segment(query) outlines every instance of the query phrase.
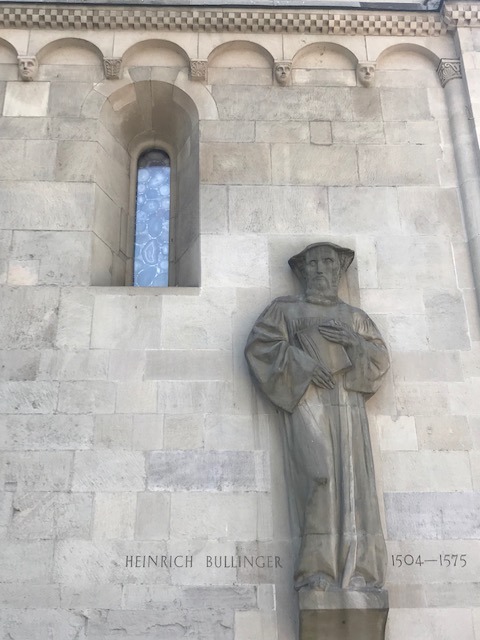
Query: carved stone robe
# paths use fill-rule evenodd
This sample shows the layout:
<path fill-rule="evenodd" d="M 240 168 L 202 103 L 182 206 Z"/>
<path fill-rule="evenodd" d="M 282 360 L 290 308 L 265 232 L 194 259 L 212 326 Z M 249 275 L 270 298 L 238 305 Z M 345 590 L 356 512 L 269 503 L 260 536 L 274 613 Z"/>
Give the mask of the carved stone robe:
<path fill-rule="evenodd" d="M 386 562 L 386 551 L 379 513 L 368 423 L 365 408 L 365 400 L 376 391 L 389 365 L 387 349 L 374 323 L 364 312 L 341 301 L 331 304 L 310 303 L 304 297 L 277 298 L 257 320 L 249 337 L 245 353 L 254 380 L 271 402 L 282 410 L 285 420 L 286 461 L 291 491 L 290 500 L 292 516 L 300 535 L 300 545 L 295 574 L 295 587 L 309 586 L 345 589 L 379 588 L 383 585 Z M 333 320 L 342 321 L 360 337 L 358 345 L 346 348 L 322 338 L 317 328 L 319 324 Z M 311 382 L 313 371 L 321 358 L 335 376 L 334 390 L 320 388 Z"/>

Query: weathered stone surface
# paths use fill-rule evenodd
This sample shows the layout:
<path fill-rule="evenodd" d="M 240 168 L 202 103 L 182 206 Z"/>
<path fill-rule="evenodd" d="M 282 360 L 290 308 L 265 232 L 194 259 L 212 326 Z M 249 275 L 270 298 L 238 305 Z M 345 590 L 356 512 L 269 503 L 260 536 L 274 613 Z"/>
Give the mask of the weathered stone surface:
<path fill-rule="evenodd" d="M 205 419 L 204 435 L 205 441 L 204 445 L 206 449 L 231 450 L 231 451 L 246 450 L 251 450 L 255 449 L 255 439 L 253 419 L 249 416 L 229 415 L 207 415 Z"/>
<path fill-rule="evenodd" d="M 410 121 L 429 120 L 431 117 L 428 99 L 428 95 L 427 90 L 419 87 L 409 88 L 382 88 L 381 93 L 382 110 L 385 121 Z"/>
<path fill-rule="evenodd" d="M 434 144 L 440 142 L 440 137 L 439 124 L 434 121 L 423 120 L 419 122 L 384 122 L 385 137 L 387 144 Z"/>
<path fill-rule="evenodd" d="M 170 509 L 170 495 L 167 493 L 156 493 L 144 492 L 137 495 L 135 530 L 135 540 L 167 540 L 169 537 Z"/>
<path fill-rule="evenodd" d="M 200 162 L 202 182 L 214 184 L 261 184 L 270 181 L 271 175 L 269 146 L 265 144 L 241 143 L 215 143 L 202 143 Z"/>
<path fill-rule="evenodd" d="M 310 141 L 310 130 L 309 123 L 300 121 L 269 122 L 256 121 L 255 126 L 256 138 L 257 142 L 278 143 L 297 143 Z"/>
<path fill-rule="evenodd" d="M 263 452 L 212 451 L 162 451 L 152 452 L 149 457 L 147 467 L 147 485 L 150 490 L 227 491 L 268 491 L 268 470 L 266 457 Z"/>
<path fill-rule="evenodd" d="M 72 289 L 64 288 L 61 293 L 58 322 L 58 327 L 55 346 L 62 349 L 88 349 L 90 345 L 90 339 L 94 300 L 94 296 L 90 290 L 83 288 L 74 288 Z"/>
<path fill-rule="evenodd" d="M 92 89 L 92 82 L 59 82 L 57 78 L 56 81 L 51 83 L 48 110 L 49 117 L 80 117 L 83 104 L 85 99 Z"/>
<path fill-rule="evenodd" d="M 51 347 L 55 335 L 57 320 L 59 294 L 58 290 L 52 289 L 28 288 L 11 288 L 3 287 L 2 292 L 2 312 L 0 318 L 0 347 L 8 349 L 14 347 L 20 349 Z"/>
<path fill-rule="evenodd" d="M 8 450 L 51 450 L 74 449 L 87 449 L 91 447 L 93 439 L 93 419 L 89 416 L 41 415 L 8 415 L 0 418 L 0 448 Z"/>
<path fill-rule="evenodd" d="M 452 451 L 459 450 L 470 450 L 473 446 L 471 433 L 465 416 L 453 416 L 438 416 L 434 417 L 418 416 L 416 420 L 418 440 L 420 448 L 424 449 Z"/>
<path fill-rule="evenodd" d="M 57 608 L 60 606 L 60 589 L 58 585 L 45 583 L 41 584 L 19 583 L 6 582 L 0 585 L 0 608 L 7 608 L 21 609 L 34 608 L 38 608 L 42 609 Z"/>
<path fill-rule="evenodd" d="M 126 292 L 110 295 L 103 294 L 95 296 L 91 343 L 93 348 L 120 349 L 160 349 L 161 331 L 161 321 L 162 297 L 157 295 L 140 296 L 130 295 Z"/>
<path fill-rule="evenodd" d="M 367 233 L 372 231 L 390 233 L 395 229 L 400 229 L 396 189 L 391 188 L 341 187 L 330 187 L 328 191 L 330 216 L 330 225 L 331 231 L 341 233 Z"/>
<path fill-rule="evenodd" d="M 259 286 L 266 285 L 268 281 L 267 243 L 265 238 L 236 235 L 228 236 L 205 236 L 202 240 L 202 280 L 205 286 L 214 287 Z M 250 267 L 255 263 L 255 271 Z M 220 263 L 223 268 L 218 269 Z"/>
<path fill-rule="evenodd" d="M 385 144 L 385 137 L 383 123 L 378 121 L 370 122 L 332 122 L 332 128 L 333 144 Z"/>
<path fill-rule="evenodd" d="M 38 376 L 38 380 L 84 380 L 106 380 L 107 376 L 109 357 L 109 352 L 100 350 L 63 351 L 55 350 L 44 350 L 41 355 Z"/>
<path fill-rule="evenodd" d="M 456 291 L 445 291 L 433 290 L 425 292 L 425 305 L 427 316 L 427 324 L 430 346 L 435 349 L 461 349 L 465 350 L 470 348 L 470 340 L 468 334 L 465 307 L 460 292 Z"/>
<path fill-rule="evenodd" d="M 73 460 L 73 451 L 35 451 L 21 452 L 7 452 L 3 454 L 2 463 L 4 480 L 9 484 L 17 487 L 19 491 L 33 492 L 52 491 L 65 491 L 70 489 L 71 482 L 70 478 Z"/>
<path fill-rule="evenodd" d="M 381 449 L 385 451 L 395 451 L 418 450 L 418 446 L 415 420 L 413 417 L 401 416 L 394 418 L 387 416 L 377 415 L 376 421 L 379 432 L 380 444 Z"/>
<path fill-rule="evenodd" d="M 164 449 L 184 450 L 199 448 L 203 447 L 203 430 L 205 417 L 201 414 L 188 414 L 184 415 L 166 415 L 164 426 Z"/>
<path fill-rule="evenodd" d="M 164 350 L 160 351 L 146 351 L 145 380 L 183 380 L 187 379 L 200 380 L 222 380 L 230 378 L 232 374 L 231 367 L 231 359 L 228 352 L 217 350 L 188 351 L 184 350 Z"/>
<path fill-rule="evenodd" d="M 54 412 L 57 406 L 58 392 L 58 383 L 50 382 L 31 382 L 14 381 L 0 383 L 0 412 L 6 414 L 50 414 Z"/>
<path fill-rule="evenodd" d="M 10 350 L 0 351 L 0 380 L 9 381 L 27 381 L 36 379 L 39 367 L 40 355 L 38 351 L 34 352 L 27 350 L 10 349 Z"/>
<path fill-rule="evenodd" d="M 15 542 L 4 540 L 2 543 L 2 582 L 9 583 L 35 583 L 50 584 L 50 577 L 52 565 L 53 541 Z"/>
<path fill-rule="evenodd" d="M 200 131 L 202 142 L 253 142 L 255 135 L 256 122 L 250 121 L 204 121 L 201 122 Z M 260 140 L 257 136 L 257 140 L 261 142 L 268 142 L 268 140 Z"/>
<path fill-rule="evenodd" d="M 472 491 L 472 480 L 466 452 L 446 452 L 420 451 L 418 452 L 384 452 L 383 457 L 383 476 L 384 490 L 388 492 L 429 492 Z"/>
<path fill-rule="evenodd" d="M 258 505 L 256 496 L 253 492 L 234 493 L 190 492 L 173 493 L 171 497 L 171 534 L 172 538 L 182 539 L 201 538 L 209 540 L 248 540 L 255 539 L 257 530 Z M 235 555 L 233 547 L 229 555 Z"/>
<path fill-rule="evenodd" d="M 34 637 L 60 637 L 65 640 L 86 640 L 86 618 L 83 614 L 59 609 L 31 610 L 14 609 L 10 610 L 0 610 L 0 627 L 7 638 L 9 637 L 15 640 L 27 640 Z"/>
<path fill-rule="evenodd" d="M 135 519 L 137 493 L 129 492 L 106 493 L 97 491 L 95 494 L 95 505 L 93 521 L 92 539 L 133 539 Z"/>
<path fill-rule="evenodd" d="M 273 184 L 290 185 L 347 185 L 358 184 L 357 154 L 354 146 L 324 145 L 310 145 L 292 144 L 288 145 L 274 144 L 272 148 L 272 180 Z"/>
<path fill-rule="evenodd" d="M 3 116 L 28 116 L 41 117 L 47 115 L 47 111 L 49 98 L 50 83 L 44 82 L 40 83 L 34 82 L 29 83 L 19 82 L 8 82 L 7 84 L 3 109 Z"/>
<path fill-rule="evenodd" d="M 412 352 L 396 352 L 392 358 L 392 367 L 394 378 L 399 381 L 405 382 L 420 381 L 424 382 L 433 381 L 462 381 L 464 376 L 459 355 L 457 352 L 427 351 L 421 353 L 410 351 Z"/>
<path fill-rule="evenodd" d="M 53 538 L 58 539 L 74 537 L 86 539 L 90 537 L 93 505 L 93 494 L 76 494 L 52 492 L 53 493 L 21 493 L 15 496 L 13 503 L 13 516 L 11 525 L 9 529 L 9 536 L 14 539 L 32 540 Z"/>
<path fill-rule="evenodd" d="M 444 493 L 428 492 L 401 493 L 386 493 L 384 497 L 386 513 L 388 536 L 393 539 L 408 540 L 423 539 L 452 540 L 477 539 L 480 522 L 480 493 L 474 492 L 452 492 Z"/>
<path fill-rule="evenodd" d="M 261 233 L 296 234 L 319 233 L 328 231 L 328 216 L 327 191 L 324 187 L 274 186 L 248 187 L 232 186 L 229 190 L 229 223 L 231 231 L 243 233 Z"/>
<path fill-rule="evenodd" d="M 460 632 L 463 640 L 474 640 L 474 636 L 471 613 L 469 609 L 465 608 L 452 609 L 448 608 L 425 609 L 421 610 L 415 609 L 395 609 L 390 611 L 388 627 L 390 640 L 401 640 L 408 636 L 411 640 L 426 640 L 430 638 L 455 639 Z"/>
<path fill-rule="evenodd" d="M 277 631 L 276 616 L 274 612 L 254 611 L 237 611 L 235 614 L 235 640 L 269 640 L 275 637 Z"/>
<path fill-rule="evenodd" d="M 114 410 L 116 389 L 114 383 L 103 381 L 90 381 L 83 381 L 61 382 L 59 387 L 58 398 L 58 412 L 69 414 L 98 413 L 112 413 Z"/>
<path fill-rule="evenodd" d="M 78 451 L 75 456 L 72 483 L 72 491 L 101 491 L 108 492 L 143 491 L 145 484 L 145 463 L 143 453 L 104 449 L 95 451 Z"/>
<path fill-rule="evenodd" d="M 364 145 L 358 147 L 358 157 L 360 182 L 365 185 L 437 185 L 439 181 L 437 170 L 437 159 L 441 157 L 441 152 L 439 146 L 429 145 L 399 145 L 394 147 L 374 145 Z"/>
<path fill-rule="evenodd" d="M 116 413 L 144 413 L 148 414 L 155 413 L 157 409 L 157 386 L 155 382 L 138 382 L 130 381 L 128 382 L 119 382 L 116 387 L 116 398 L 115 409 Z"/>

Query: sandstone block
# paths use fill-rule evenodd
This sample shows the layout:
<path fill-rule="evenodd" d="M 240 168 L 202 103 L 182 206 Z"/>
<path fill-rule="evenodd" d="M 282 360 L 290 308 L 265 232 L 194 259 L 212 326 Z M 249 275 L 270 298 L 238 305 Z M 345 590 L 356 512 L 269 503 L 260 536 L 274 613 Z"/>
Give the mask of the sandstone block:
<path fill-rule="evenodd" d="M 93 539 L 133 539 L 135 520 L 136 502 L 137 494 L 132 492 L 110 493 L 97 492 L 95 495 L 95 505 L 93 523 Z"/>
<path fill-rule="evenodd" d="M 124 381 L 129 380 L 142 380 L 145 370 L 146 350 L 113 350 L 109 352 L 108 378 L 111 380 L 120 380 Z"/>
<path fill-rule="evenodd" d="M 267 246 L 265 238 L 236 235 L 228 236 L 205 236 L 202 240 L 202 279 L 205 286 L 215 287 L 240 286 L 260 286 L 268 284 L 268 273 Z M 222 264 L 222 270 L 218 269 L 218 264 Z M 255 263 L 255 271 L 250 267 Z"/>
<path fill-rule="evenodd" d="M 391 146 L 365 145 L 358 147 L 358 157 L 360 182 L 365 185 L 437 185 L 439 181 L 437 170 L 437 161 L 441 156 L 440 146 L 430 145 L 405 145 Z"/>
<path fill-rule="evenodd" d="M 120 349 L 160 349 L 160 336 L 162 297 L 157 295 L 137 296 L 125 293 L 114 295 L 107 295 L 103 294 L 96 296 L 94 308 L 91 344 L 93 348 Z"/>
<path fill-rule="evenodd" d="M 396 190 L 392 188 L 344 187 L 331 187 L 328 191 L 329 196 L 330 224 L 331 231 L 341 233 L 362 233 L 387 231 L 391 233 L 400 229 Z"/>
<path fill-rule="evenodd" d="M 382 88 L 381 95 L 382 110 L 385 121 L 419 121 L 431 119 L 427 90 L 419 87 L 413 88 L 401 87 L 403 88 Z"/>
<path fill-rule="evenodd" d="M 468 334 L 467 321 L 464 303 L 460 293 L 457 290 L 449 291 L 430 290 L 425 292 L 425 305 L 427 316 L 427 323 L 429 342 L 432 348 L 441 349 L 454 349 L 467 350 L 470 346 L 470 340 Z"/>
<path fill-rule="evenodd" d="M 61 382 L 58 397 L 58 412 L 69 414 L 98 413 L 113 413 L 115 404 L 115 393 L 116 391 L 114 383 L 103 381 L 74 381 L 70 382 Z"/>
<path fill-rule="evenodd" d="M 171 497 L 171 537 L 181 539 L 202 538 L 210 540 L 250 540 L 256 538 L 257 506 L 257 498 L 254 493 L 222 493 L 196 492 L 173 493 Z M 233 548 L 231 554 L 235 555 Z"/>
<path fill-rule="evenodd" d="M 117 450 L 101 449 L 94 451 L 82 451 L 76 452 L 75 457 L 72 484 L 72 491 L 88 491 L 121 492 L 140 491 L 144 490 L 145 474 L 145 463 L 143 454 L 135 452 Z"/>
<path fill-rule="evenodd" d="M 399 413 L 403 415 L 426 416 L 434 416 L 445 415 L 449 413 L 449 407 L 452 403 L 452 391 L 451 387 L 460 383 L 451 383 L 448 388 L 446 383 L 420 382 L 405 383 L 397 382 L 395 386 L 396 406 Z M 461 414 L 462 410 L 457 413 Z"/>
<path fill-rule="evenodd" d="M 73 461 L 73 452 L 67 451 L 31 451 L 29 452 L 6 452 L 3 457 L 3 471 L 6 482 L 16 484 L 19 491 L 31 492 L 54 491 L 66 491 L 70 489 L 70 478 Z"/>
<path fill-rule="evenodd" d="M 2 313 L 0 319 L 0 347 L 8 349 L 15 348 L 23 349 L 48 347 L 52 345 L 57 325 L 57 315 L 59 296 L 58 290 L 41 288 L 8 288 L 4 287 L 2 291 Z"/>
<path fill-rule="evenodd" d="M 387 144 L 435 144 L 440 142 L 440 137 L 439 124 L 435 121 L 424 120 L 419 122 L 384 122 L 385 136 Z"/>
<path fill-rule="evenodd" d="M 332 122 L 332 129 L 333 143 L 338 144 L 385 144 L 385 135 L 382 121 L 360 122 Z"/>
<path fill-rule="evenodd" d="M 109 352 L 100 350 L 63 351 L 55 350 L 44 350 L 42 353 L 39 367 L 38 376 L 38 380 L 63 380 L 67 381 L 74 380 L 106 380 L 107 376 Z"/>
<path fill-rule="evenodd" d="M 420 452 L 384 452 L 383 457 L 383 474 L 384 490 L 388 492 L 407 492 L 411 491 L 428 492 L 471 491 L 472 483 L 468 462 L 468 454 L 463 452 L 418 451 Z"/>
<path fill-rule="evenodd" d="M 147 485 L 150 490 L 223 491 L 268 491 L 268 464 L 264 452 L 230 451 L 193 451 L 159 451 L 151 453 L 147 465 Z"/>
<path fill-rule="evenodd" d="M 399 236 L 389 238 L 383 237 L 377 239 L 377 251 L 379 284 L 381 288 L 416 288 L 455 288 L 455 275 L 449 243 L 439 238 L 430 238 L 413 239 Z M 435 265 L 435 269 L 431 269 L 432 265 Z"/>
<path fill-rule="evenodd" d="M 159 493 L 144 492 L 138 493 L 137 498 L 135 529 L 135 540 L 165 540 L 169 538 L 170 510 L 170 495 L 167 493 Z"/>
<path fill-rule="evenodd" d="M 0 412 L 7 414 L 46 414 L 53 413 L 56 409 L 59 390 L 58 383 L 46 382 L 31 382 L 14 381 L 0 383 Z"/>
<path fill-rule="evenodd" d="M 463 376 L 462 365 L 458 353 L 452 352 L 436 352 L 426 351 L 421 353 L 411 352 L 397 352 L 393 355 L 392 362 L 393 373 L 395 380 L 403 382 L 411 382 L 416 380 L 424 382 L 435 381 L 459 381 L 463 380 Z"/>
<path fill-rule="evenodd" d="M 465 416 L 440 416 L 433 418 L 420 415 L 417 419 L 417 431 L 419 444 L 420 448 L 424 449 L 453 451 L 458 450 L 470 450 L 473 446 L 471 433 Z"/>
<path fill-rule="evenodd" d="M 256 142 L 276 143 L 298 143 L 310 141 L 310 130 L 308 122 L 296 121 L 272 122 L 273 121 L 259 121 L 255 122 Z"/>
<path fill-rule="evenodd" d="M 34 608 L 38 608 L 42 609 L 57 608 L 60 606 L 60 590 L 58 585 L 49 584 L 11 583 L 4 583 L 0 585 L 0 608 L 7 608 L 21 609 Z"/>
<path fill-rule="evenodd" d="M 20 542 L 2 541 L 2 581 L 6 583 L 40 583 L 49 584 L 50 581 L 49 576 L 51 571 L 52 565 L 53 541 Z"/>
<path fill-rule="evenodd" d="M 26 350 L 11 349 L 11 350 L 0 351 L 0 380 L 11 381 L 15 380 L 22 381 L 27 381 L 36 379 L 38 371 L 40 358 L 40 353 Z"/>
<path fill-rule="evenodd" d="M 384 119 L 382 115 L 382 107 L 380 99 L 380 90 L 372 87 L 367 90 L 362 87 L 351 88 L 350 94 L 352 114 L 351 118 L 338 118 L 341 119 L 363 122 L 370 121 L 381 121 Z"/>
<path fill-rule="evenodd" d="M 350 185 L 358 183 L 358 174 L 356 150 L 354 146 L 329 146 L 292 144 L 288 145 L 274 144 L 272 148 L 272 180 L 274 184 L 327 185 Z"/>
<path fill-rule="evenodd" d="M 232 375 L 231 366 L 231 359 L 228 352 L 217 350 L 201 350 L 196 351 L 178 350 L 164 350 L 160 351 L 147 351 L 146 357 L 145 380 L 183 380 L 187 379 L 200 380 L 204 379 L 219 380 L 229 379 Z"/>
<path fill-rule="evenodd" d="M 22 640 L 36 636 L 41 637 L 60 637 L 65 640 L 85 640 L 87 636 L 85 634 L 86 618 L 80 613 L 57 609 L 35 609 L 27 611 L 12 609 L 10 610 L 0 610 L 0 625 L 6 636 Z"/>
<path fill-rule="evenodd" d="M 148 414 L 155 413 L 157 408 L 157 386 L 155 382 L 138 382 L 130 381 L 128 382 L 118 382 L 116 390 L 116 398 L 115 409 L 116 413 L 144 413 Z"/>
<path fill-rule="evenodd" d="M 58 181 L 71 182 L 69 181 L 85 182 L 93 181 L 95 165 L 93 161 L 96 155 L 97 147 L 97 142 L 73 141 L 67 141 L 59 141 L 57 154 L 55 178 Z"/>
<path fill-rule="evenodd" d="M 476 540 L 480 518 L 479 514 L 480 494 L 469 492 L 449 492 L 401 493 L 386 493 L 384 497 L 386 513 L 388 536 L 393 539 L 408 540 L 424 539 L 449 540 Z"/>
<path fill-rule="evenodd" d="M 255 447 L 255 439 L 253 422 L 251 416 L 229 415 L 207 415 L 205 418 L 205 448 L 210 449 L 235 451 L 246 450 L 253 450 Z"/>
<path fill-rule="evenodd" d="M 172 414 L 191 414 L 196 412 L 203 413 L 220 413 L 232 410 L 233 402 L 233 389 L 231 383 L 220 381 L 180 381 L 160 381 L 158 388 L 158 412 Z"/>
<path fill-rule="evenodd" d="M 133 416 L 132 448 L 135 450 L 145 451 L 161 449 L 163 446 L 163 422 L 162 415 L 155 414 L 147 415 L 138 414 Z"/>
<path fill-rule="evenodd" d="M 428 349 L 427 329 L 424 315 L 403 315 L 401 316 L 387 316 L 388 322 L 389 345 L 392 350 L 399 351 L 407 351 L 424 350 Z"/>
<path fill-rule="evenodd" d="M 277 632 L 276 617 L 275 612 L 255 611 L 237 611 L 235 614 L 235 640 L 273 640 L 278 637 Z"/>
<path fill-rule="evenodd" d="M 312 144 L 325 145 L 332 144 L 332 123 L 328 122 L 320 121 L 311 121 L 310 124 L 310 141 Z"/>
<path fill-rule="evenodd" d="M 78 609 L 89 608 L 93 609 L 97 608 L 104 609 L 120 609 L 122 605 L 122 587 L 118 584 L 93 584 L 79 588 L 74 586 L 60 586 L 60 599 L 62 608 L 67 609 Z"/>
<path fill-rule="evenodd" d="M 28 260 L 24 261 L 10 260 L 8 264 L 7 276 L 6 280 L 9 285 L 16 286 L 18 285 L 23 286 L 28 286 L 37 285 L 39 282 L 39 274 L 40 262 L 37 260 Z"/>
<path fill-rule="evenodd" d="M 328 216 L 327 191 L 324 187 L 280 186 L 251 186 L 247 187 L 233 186 L 229 188 L 229 216 L 230 228 L 233 232 L 246 233 L 277 233 L 298 234 L 299 232 L 316 234 L 328 231 Z"/>
<path fill-rule="evenodd" d="M 132 449 L 133 416 L 126 414 L 108 414 L 104 415 L 96 414 L 92 419 L 94 422 L 94 438 L 95 448 Z"/>
<path fill-rule="evenodd" d="M 164 426 L 164 449 L 183 450 L 201 448 L 203 445 L 203 430 L 204 416 L 201 414 L 188 414 L 184 415 L 166 415 Z"/>
<path fill-rule="evenodd" d="M 51 84 L 48 111 L 48 115 L 53 118 L 62 117 L 80 117 L 84 101 L 92 89 L 91 82 L 72 81 L 68 82 L 62 82 L 57 80 Z M 72 69 L 75 69 L 75 64 Z"/>
<path fill-rule="evenodd" d="M 255 138 L 255 129 L 256 123 L 252 121 L 202 121 L 200 127 L 200 133 L 202 142 L 253 142 Z M 268 140 L 258 140 L 263 143 Z"/>
<path fill-rule="evenodd" d="M 271 179 L 270 156 L 269 146 L 265 144 L 251 143 L 202 143 L 200 162 L 202 182 L 214 184 L 256 184 L 269 183 Z"/>
<path fill-rule="evenodd" d="M 8 82 L 6 87 L 5 98 L 3 108 L 3 115 L 19 117 L 23 116 L 30 117 L 41 117 L 47 115 L 50 87 L 50 83 L 26 82 Z"/>
<path fill-rule="evenodd" d="M 380 444 L 381 449 L 385 451 L 395 451 L 418 450 L 417 434 L 415 427 L 415 418 L 408 416 L 399 416 L 395 419 L 388 416 L 377 415 L 376 421 L 379 432 Z"/>
<path fill-rule="evenodd" d="M 56 341 L 56 347 L 63 349 L 88 349 L 90 345 L 90 339 L 94 300 L 94 296 L 90 290 L 83 288 L 74 288 L 72 289 L 63 289 L 61 293 Z"/>
<path fill-rule="evenodd" d="M 57 182 L 17 182 L 2 181 L 0 185 L 0 214 L 1 226 L 6 229 L 51 230 L 88 230 L 91 222 L 93 211 L 93 185 L 85 184 L 72 184 Z M 31 206 L 31 202 L 35 202 L 35 207 Z"/>
<path fill-rule="evenodd" d="M 93 438 L 93 418 L 89 416 L 67 416 L 66 415 L 8 415 L 0 418 L 0 448 L 8 450 L 53 450 L 76 449 L 87 449 L 91 447 Z"/>
<path fill-rule="evenodd" d="M 35 493 L 16 493 L 13 504 L 14 514 L 9 532 L 10 538 L 30 540 L 55 538 L 59 539 L 72 537 L 77 538 L 89 538 L 90 534 L 93 506 L 93 496 L 89 494 L 75 494 L 54 492 L 50 493 Z"/>
<path fill-rule="evenodd" d="M 200 193 L 200 225 L 202 233 L 226 233 L 228 224 L 228 210 L 227 187 L 216 185 L 208 185 L 206 184 L 201 186 Z"/>
<path fill-rule="evenodd" d="M 215 288 L 213 291 L 203 290 L 200 296 L 165 296 L 163 300 L 161 329 L 162 337 L 161 348 L 168 349 L 176 349 L 180 347 L 184 349 L 230 349 L 232 340 L 231 331 L 231 319 L 235 306 L 235 290 Z M 235 243 L 226 241 L 223 245 L 227 254 L 232 253 Z M 240 270 L 232 257 L 233 262 L 231 267 L 232 271 Z M 178 326 L 182 325 L 181 341 L 179 343 Z M 216 250 L 219 257 L 222 252 L 220 247 Z M 247 243 L 242 243 L 237 246 L 246 247 Z M 201 240 L 204 247 L 206 238 Z M 252 258 L 256 257 L 257 253 L 253 253 Z M 217 269 L 216 276 L 220 275 Z M 226 258 L 224 253 L 222 261 Z M 212 263 L 212 276 L 214 266 Z"/>

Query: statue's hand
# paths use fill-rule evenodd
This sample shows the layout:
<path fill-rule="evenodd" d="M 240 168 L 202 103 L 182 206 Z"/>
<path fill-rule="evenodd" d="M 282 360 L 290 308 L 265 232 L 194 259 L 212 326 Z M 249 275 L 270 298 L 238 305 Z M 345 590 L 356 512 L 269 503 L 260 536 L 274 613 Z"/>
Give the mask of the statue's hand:
<path fill-rule="evenodd" d="M 322 364 L 318 364 L 315 369 L 312 376 L 312 382 L 319 387 L 329 389 L 333 389 L 335 385 L 335 382 L 333 377 L 329 370 Z"/>
<path fill-rule="evenodd" d="M 320 325 L 318 328 L 322 336 L 323 336 L 328 340 L 343 345 L 341 346 L 349 347 L 358 344 L 359 340 L 359 336 L 349 326 L 342 322 L 334 320 L 332 320 Z"/>

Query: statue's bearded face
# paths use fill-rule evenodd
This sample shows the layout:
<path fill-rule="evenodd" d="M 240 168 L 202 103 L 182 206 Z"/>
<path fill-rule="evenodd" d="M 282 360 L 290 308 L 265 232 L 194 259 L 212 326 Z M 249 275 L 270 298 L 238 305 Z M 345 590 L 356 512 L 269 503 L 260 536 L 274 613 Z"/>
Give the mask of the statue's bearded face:
<path fill-rule="evenodd" d="M 326 246 L 314 248 L 308 251 L 305 258 L 305 275 L 307 287 L 306 294 L 313 294 L 336 295 L 341 274 L 341 262 L 338 253 L 331 247 Z"/>

